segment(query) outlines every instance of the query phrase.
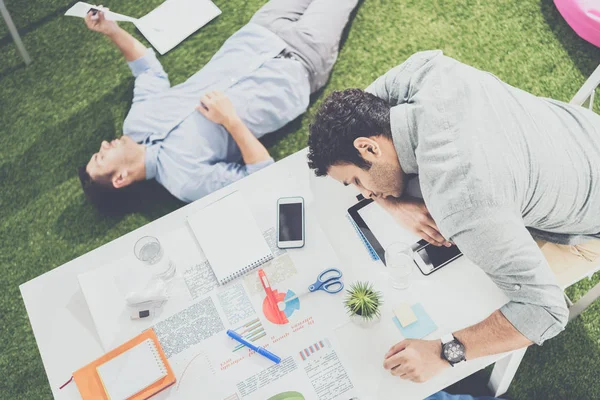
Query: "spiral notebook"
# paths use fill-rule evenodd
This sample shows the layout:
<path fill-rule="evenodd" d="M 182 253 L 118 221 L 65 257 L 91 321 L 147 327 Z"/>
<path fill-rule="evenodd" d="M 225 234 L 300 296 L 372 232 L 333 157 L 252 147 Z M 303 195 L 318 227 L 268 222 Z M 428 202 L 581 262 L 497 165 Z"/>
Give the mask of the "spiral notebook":
<path fill-rule="evenodd" d="M 187 222 L 209 262 L 218 281 L 222 285 L 231 281 L 245 274 L 272 259 L 273 255 L 241 193 L 234 192 L 188 217 Z"/>
<path fill-rule="evenodd" d="M 145 400 L 173 385 L 176 379 L 162 348 L 153 329 L 149 329 L 110 351 L 104 355 L 74 372 L 70 381 L 64 384 L 61 388 L 67 385 L 72 379 L 76 383 L 83 400 L 115 400 L 119 399 L 138 400 Z"/>
<path fill-rule="evenodd" d="M 354 228 L 357 234 L 358 235 L 369 254 L 372 260 L 376 261 L 380 259 L 377 253 L 374 249 L 369 242 L 350 215 L 347 214 L 347 217 L 350 222 Z"/>
<path fill-rule="evenodd" d="M 147 387 L 155 383 L 167 375 L 167 370 L 161 359 L 157 348 L 151 339 L 147 339 L 116 357 L 97 367 L 97 371 L 107 395 L 112 400 L 126 400 Z"/>

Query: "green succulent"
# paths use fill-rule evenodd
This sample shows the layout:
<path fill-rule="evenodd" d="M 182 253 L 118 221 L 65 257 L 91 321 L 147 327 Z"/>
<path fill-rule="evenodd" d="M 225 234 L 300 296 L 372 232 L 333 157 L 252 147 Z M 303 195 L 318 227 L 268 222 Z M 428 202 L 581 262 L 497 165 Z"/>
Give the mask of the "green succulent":
<path fill-rule="evenodd" d="M 347 310 L 350 315 L 358 315 L 367 320 L 371 320 L 380 316 L 380 305 L 384 302 L 380 292 L 374 290 L 372 284 L 368 282 L 357 282 L 352 284 L 349 290 L 346 290 L 347 294 L 344 303 Z"/>

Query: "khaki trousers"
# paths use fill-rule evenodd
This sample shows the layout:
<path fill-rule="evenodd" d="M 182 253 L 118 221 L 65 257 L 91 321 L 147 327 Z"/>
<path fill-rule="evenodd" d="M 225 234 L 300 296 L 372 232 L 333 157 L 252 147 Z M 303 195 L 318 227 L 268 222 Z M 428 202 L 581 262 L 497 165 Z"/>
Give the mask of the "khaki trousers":
<path fill-rule="evenodd" d="M 578 281 L 583 277 L 591 274 L 600 268 L 600 240 L 595 240 L 579 245 L 561 245 L 543 241 L 535 240 L 549 264 L 557 279 L 559 286 L 563 289 Z"/>

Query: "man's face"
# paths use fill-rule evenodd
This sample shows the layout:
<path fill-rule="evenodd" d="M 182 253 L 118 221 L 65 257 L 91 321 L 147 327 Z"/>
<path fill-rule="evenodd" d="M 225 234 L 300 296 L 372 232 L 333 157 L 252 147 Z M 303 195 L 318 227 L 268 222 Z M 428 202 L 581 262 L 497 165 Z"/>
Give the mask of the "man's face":
<path fill-rule="evenodd" d="M 111 142 L 103 141 L 98 152 L 93 154 L 86 167 L 86 171 L 90 176 L 92 180 L 102 183 L 112 183 L 113 176 L 118 173 L 121 168 L 125 168 L 127 163 L 127 155 L 132 146 L 135 146 L 135 142 L 127 136 L 122 136 L 121 138 L 112 140 Z"/>
<path fill-rule="evenodd" d="M 403 173 L 400 167 L 383 161 L 373 161 L 369 170 L 365 170 L 353 164 L 344 164 L 331 166 L 328 171 L 328 175 L 345 185 L 354 185 L 358 188 L 365 198 L 381 198 L 394 197 L 398 198 L 402 195 L 404 183 Z"/>

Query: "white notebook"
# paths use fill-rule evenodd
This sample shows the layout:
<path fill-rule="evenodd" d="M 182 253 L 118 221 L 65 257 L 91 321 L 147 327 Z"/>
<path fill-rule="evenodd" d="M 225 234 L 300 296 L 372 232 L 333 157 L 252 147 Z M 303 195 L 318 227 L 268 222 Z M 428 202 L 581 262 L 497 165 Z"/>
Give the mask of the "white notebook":
<path fill-rule="evenodd" d="M 241 276 L 273 258 L 273 255 L 256 222 L 249 208 L 239 192 L 234 192 L 188 217 L 187 221 L 210 264 L 217 279 L 221 285 Z"/>
<path fill-rule="evenodd" d="M 196 31 L 221 14 L 220 10 L 211 0 L 166 0 L 165 2 L 149 13 L 135 22 L 136 26 L 144 36 L 161 55 L 166 53 Z"/>
<path fill-rule="evenodd" d="M 126 400 L 159 380 L 167 375 L 167 370 L 154 343 L 151 339 L 147 339 L 141 343 L 124 352 L 118 356 L 97 367 L 97 371 L 107 394 L 110 400 Z"/>

